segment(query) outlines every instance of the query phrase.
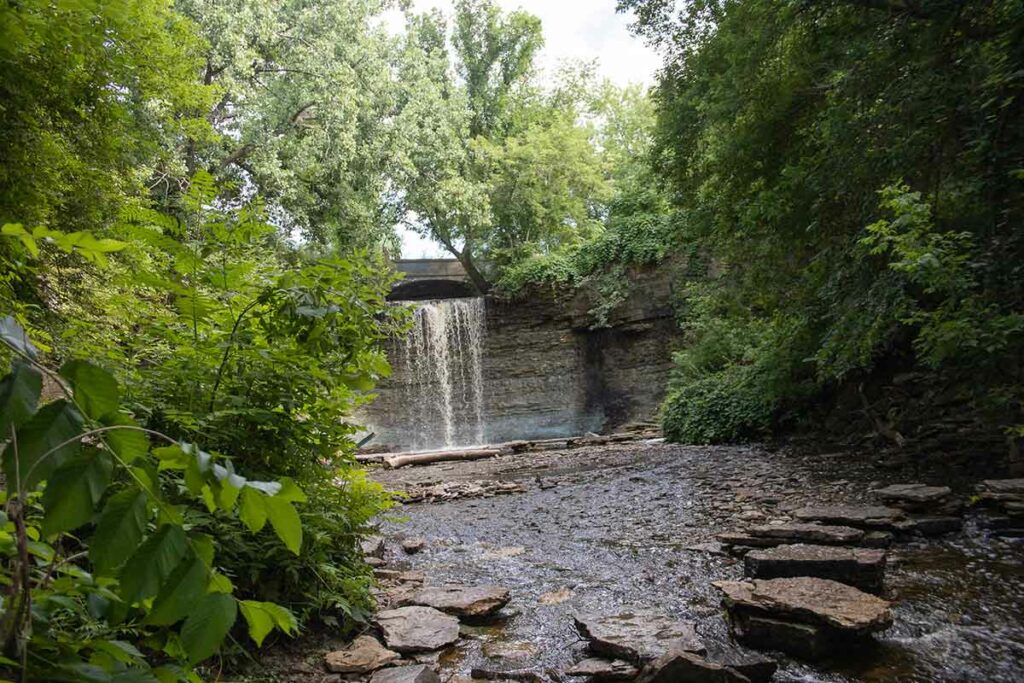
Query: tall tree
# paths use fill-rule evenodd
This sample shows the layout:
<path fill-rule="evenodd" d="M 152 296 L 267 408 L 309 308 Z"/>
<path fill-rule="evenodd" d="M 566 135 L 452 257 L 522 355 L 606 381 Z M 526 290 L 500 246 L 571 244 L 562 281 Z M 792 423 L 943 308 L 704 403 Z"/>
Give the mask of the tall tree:
<path fill-rule="evenodd" d="M 641 29 L 664 46 L 669 56 L 658 87 L 660 170 L 671 180 L 682 216 L 684 238 L 712 255 L 718 276 L 708 301 L 692 309 L 708 315 L 687 327 L 708 331 L 700 351 L 688 356 L 712 376 L 702 390 L 730 386 L 710 401 L 680 389 L 679 415 L 700 404 L 720 416 L 737 395 L 773 398 L 777 407 L 824 387 L 872 382 L 883 387 L 894 371 L 914 370 L 936 385 L 925 394 L 978 415 L 989 430 L 1023 424 L 1021 384 L 1024 319 L 1020 264 L 1024 248 L 1023 126 L 1024 5 L 1015 0 L 952 2 L 945 1 L 833 0 L 812 3 L 759 0 L 703 0 L 682 5 L 664 0 L 623 0 L 619 5 L 638 10 Z"/>
<path fill-rule="evenodd" d="M 525 255 L 585 239 L 599 226 L 600 202 L 607 190 L 590 129 L 580 124 L 581 102 L 558 88 L 546 93 L 536 83 L 533 60 L 543 41 L 539 19 L 519 11 L 504 15 L 492 0 L 463 0 L 456 4 L 453 34 L 449 48 L 447 20 L 438 12 L 410 18 L 403 60 L 403 101 L 400 125 L 410 145 L 399 182 L 407 212 L 407 224 L 442 245 L 462 263 L 479 291 L 488 291 L 497 269 Z"/>
<path fill-rule="evenodd" d="M 191 169 L 206 168 L 218 175 L 251 184 L 278 211 L 276 220 L 288 228 L 301 230 L 309 239 L 341 245 L 391 245 L 395 216 L 392 203 L 387 201 L 390 165 L 398 155 L 392 120 L 395 110 L 395 82 L 392 71 L 396 42 L 378 23 L 379 14 L 390 5 L 390 0 L 176 0 L 178 9 L 194 19 L 208 42 L 201 73 L 201 79 L 219 90 L 220 100 L 207 112 L 211 124 L 224 135 L 214 144 L 193 145 L 186 151 Z"/>

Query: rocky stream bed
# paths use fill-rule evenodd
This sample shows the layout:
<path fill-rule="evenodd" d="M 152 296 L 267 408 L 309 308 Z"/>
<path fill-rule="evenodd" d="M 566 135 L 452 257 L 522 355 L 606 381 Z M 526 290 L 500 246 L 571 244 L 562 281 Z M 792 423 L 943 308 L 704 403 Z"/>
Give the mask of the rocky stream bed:
<path fill-rule="evenodd" d="M 381 580 L 383 643 L 394 644 L 386 620 L 403 617 L 393 611 L 430 609 L 403 605 L 433 605 L 462 619 L 448 617 L 438 649 L 388 664 L 426 663 L 422 670 L 380 669 L 373 683 L 413 681 L 451 680 L 585 681 L 590 668 L 607 669 L 602 680 L 629 680 L 638 673 L 621 660 L 617 674 L 599 659 L 601 618 L 611 616 L 644 626 L 666 619 L 657 633 L 697 644 L 681 648 L 727 664 L 738 656 L 748 663 L 765 654 L 778 664 L 775 681 L 1024 681 L 1024 546 L 1013 530 L 991 528 L 1018 524 L 976 505 L 960 512 L 961 502 L 976 503 L 975 481 L 941 471 L 850 453 L 801 455 L 755 447 L 688 447 L 642 442 L 514 455 L 377 472 L 373 475 L 392 489 L 410 491 L 411 499 L 381 529 L 383 544 L 369 549 Z M 750 630 L 769 624 L 776 643 L 779 628 L 795 628 L 798 645 L 827 631 L 824 649 L 796 658 L 765 645 L 763 654 L 735 648 L 722 599 L 730 601 L 735 627 Z M 676 668 L 651 681 L 763 681 L 764 671 L 689 669 L 699 656 L 683 653 Z M 887 506 L 901 501 L 869 492 L 906 482 L 949 485 L 954 492 L 921 503 L 915 511 L 926 518 Z M 760 578 L 790 577 L 827 560 L 841 578 L 881 597 L 834 583 L 781 578 L 771 582 L 744 583 L 743 549 L 757 545 L 746 560 Z M 756 601 L 795 602 L 791 614 L 816 612 L 817 625 L 778 623 L 774 612 L 760 612 Z M 451 587 L 424 598 L 423 586 L 476 587 L 479 613 L 460 612 Z M 939 489 L 896 490 L 914 510 L 914 496 Z M 334 680 L 370 680 L 368 675 L 330 674 Z M 873 640 L 860 636 L 878 630 Z"/>

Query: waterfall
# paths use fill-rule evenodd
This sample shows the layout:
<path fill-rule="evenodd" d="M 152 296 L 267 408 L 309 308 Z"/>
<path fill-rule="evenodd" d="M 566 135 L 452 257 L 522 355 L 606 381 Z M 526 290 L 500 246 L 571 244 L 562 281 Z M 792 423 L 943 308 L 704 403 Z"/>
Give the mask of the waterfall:
<path fill-rule="evenodd" d="M 415 450 L 450 448 L 482 444 L 484 439 L 483 412 L 482 350 L 484 323 L 484 303 L 482 298 L 458 298 L 415 302 L 414 325 L 405 338 L 398 342 L 392 356 L 393 376 L 400 384 L 396 388 L 404 414 L 402 421 L 409 432 L 407 438 Z"/>

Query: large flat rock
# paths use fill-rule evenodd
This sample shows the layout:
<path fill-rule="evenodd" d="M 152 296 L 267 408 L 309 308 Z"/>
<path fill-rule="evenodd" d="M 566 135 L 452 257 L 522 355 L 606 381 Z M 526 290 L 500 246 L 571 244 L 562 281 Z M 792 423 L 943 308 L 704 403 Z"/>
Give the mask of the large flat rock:
<path fill-rule="evenodd" d="M 440 676 L 427 665 L 412 665 L 379 670 L 370 678 L 370 683 L 440 683 Z"/>
<path fill-rule="evenodd" d="M 751 683 L 750 679 L 731 667 L 710 661 L 703 657 L 693 653 L 682 651 L 671 651 L 650 664 L 639 680 L 642 683 Z"/>
<path fill-rule="evenodd" d="M 325 657 L 325 665 L 328 671 L 335 673 L 368 673 L 376 670 L 398 661 L 402 657 L 396 652 L 385 648 L 377 639 L 370 636 L 359 636 L 345 649 L 328 653 Z"/>
<path fill-rule="evenodd" d="M 801 623 L 826 626 L 839 632 L 857 635 L 868 634 L 886 629 L 893 624 L 889 602 L 839 582 L 813 577 L 758 579 L 743 581 L 721 581 L 714 584 L 724 595 L 724 602 L 730 613 L 745 612 Z"/>
<path fill-rule="evenodd" d="M 776 539 L 789 542 L 822 544 L 829 545 L 852 545 L 862 540 L 865 534 L 863 530 L 841 525 L 828 525 L 804 523 L 791 523 L 778 525 L 760 525 L 749 528 L 747 533 L 755 538 Z"/>
<path fill-rule="evenodd" d="M 564 672 L 567 676 L 576 677 L 582 677 L 594 683 L 600 683 L 622 681 L 634 681 L 641 671 L 631 663 L 623 660 L 613 659 L 589 658 L 579 662 Z"/>
<path fill-rule="evenodd" d="M 457 641 L 459 637 L 459 624 L 458 619 L 431 607 L 419 606 L 407 606 L 380 612 L 375 617 L 376 622 L 383 632 L 384 640 L 389 648 L 400 653 L 424 652 L 440 649 Z"/>
<path fill-rule="evenodd" d="M 430 607 L 466 619 L 482 619 L 493 615 L 501 609 L 509 602 L 511 595 L 508 589 L 496 586 L 470 586 L 446 585 L 444 586 L 425 586 L 413 592 L 407 597 L 403 599 L 402 604 L 419 605 Z"/>
<path fill-rule="evenodd" d="M 767 549 L 752 550 L 744 556 L 745 577 L 757 579 L 770 579 L 800 577 L 804 576 L 828 579 L 853 586 L 869 592 L 878 592 L 883 588 L 886 559 L 884 551 L 871 549 L 803 544 L 790 544 Z"/>
<path fill-rule="evenodd" d="M 793 513 L 796 518 L 802 521 L 871 529 L 897 529 L 905 519 L 905 515 L 902 510 L 891 507 L 875 505 L 817 505 L 801 508 Z"/>
<path fill-rule="evenodd" d="M 576 628 L 583 637 L 589 641 L 589 649 L 596 654 L 642 664 L 654 660 L 672 650 L 676 650 L 701 653 L 705 651 L 704 645 L 697 635 L 693 623 L 674 620 L 656 611 L 636 609 L 617 614 L 605 616 L 589 615 L 576 615 L 575 620 Z"/>
<path fill-rule="evenodd" d="M 939 514 L 947 514 L 959 512 L 962 506 L 960 502 L 953 498 L 951 489 L 946 486 L 934 486 L 918 483 L 896 484 L 873 490 L 872 494 L 880 501 L 888 505 L 912 512 Z"/>

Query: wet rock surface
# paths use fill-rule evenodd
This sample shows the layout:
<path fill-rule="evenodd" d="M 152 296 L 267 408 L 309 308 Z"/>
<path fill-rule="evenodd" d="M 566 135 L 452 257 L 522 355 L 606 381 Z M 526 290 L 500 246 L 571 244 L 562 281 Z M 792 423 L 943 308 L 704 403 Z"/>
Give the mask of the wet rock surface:
<path fill-rule="evenodd" d="M 346 649 L 328 653 L 325 657 L 325 665 L 328 671 L 335 673 L 368 673 L 394 663 L 400 659 L 401 655 L 384 647 L 377 639 L 369 636 L 359 636 Z"/>
<path fill-rule="evenodd" d="M 447 586 L 426 586 L 412 593 L 404 602 L 413 605 L 420 605 L 430 607 L 464 619 L 482 619 L 492 616 L 505 606 L 511 598 L 509 589 L 496 586 L 471 586 L 449 585 Z"/>
<path fill-rule="evenodd" d="M 566 675 L 574 677 L 583 677 L 597 682 L 632 681 L 640 674 L 640 670 L 630 662 L 625 661 L 592 657 L 582 661 L 565 671 Z"/>
<path fill-rule="evenodd" d="M 433 669 L 425 665 L 412 665 L 379 670 L 370 678 L 370 683 L 440 683 L 440 677 Z"/>
<path fill-rule="evenodd" d="M 573 620 L 581 636 L 587 640 L 589 649 L 593 653 L 641 664 L 655 659 L 672 650 L 696 652 L 703 652 L 707 649 L 697 635 L 694 624 L 675 620 L 653 610 L 629 609 L 617 614 L 600 616 L 589 614 L 577 615 Z"/>
<path fill-rule="evenodd" d="M 935 514 L 943 514 L 956 513 L 962 508 L 962 504 L 953 496 L 952 488 L 945 486 L 935 486 L 918 483 L 909 484 L 894 484 L 872 491 L 873 495 L 883 503 L 908 511 Z"/>
<path fill-rule="evenodd" d="M 799 520 L 804 521 L 852 527 L 873 529 L 878 528 L 891 530 L 898 527 L 905 519 L 905 514 L 899 509 L 883 506 L 845 505 L 816 505 L 799 509 L 794 512 L 794 516 Z"/>
<path fill-rule="evenodd" d="M 650 664 L 640 678 L 641 683 L 750 683 L 750 679 L 731 667 L 713 662 L 693 653 L 684 651 L 671 651 Z"/>
<path fill-rule="evenodd" d="M 715 586 L 724 593 L 723 602 L 728 612 L 730 625 L 737 641 L 759 649 L 780 651 L 810 660 L 817 660 L 866 648 L 869 635 L 892 626 L 892 618 L 888 602 L 841 583 L 820 578 L 801 577 L 765 580 L 715 582 Z"/>
<path fill-rule="evenodd" d="M 513 596 L 498 623 L 462 627 L 463 637 L 439 659 L 442 679 L 465 683 L 475 667 L 510 679 L 528 672 L 540 680 L 566 680 L 565 672 L 592 656 L 574 629 L 574 614 L 615 614 L 635 605 L 655 609 L 680 621 L 694 621 L 698 637 L 708 646 L 707 660 L 738 667 L 716 658 L 716 649 L 729 645 L 729 631 L 713 581 L 742 579 L 743 562 L 723 553 L 714 535 L 751 526 L 803 523 L 793 513 L 814 505 L 864 505 L 870 491 L 896 482 L 948 481 L 958 497 L 967 498 L 976 482 L 958 481 L 946 471 L 930 472 L 914 464 L 879 466 L 873 454 L 849 453 L 798 455 L 752 447 L 692 447 L 637 443 L 504 456 L 488 460 L 377 472 L 373 476 L 395 490 L 428 483 L 498 481 L 516 484 L 522 493 L 410 504 L 398 512 L 409 521 L 384 525 L 385 536 L 426 538 L 427 546 L 414 556 L 406 555 L 396 542 L 388 546 L 389 571 L 422 571 L 429 583 L 508 586 Z M 893 598 L 893 627 L 875 636 L 879 645 L 857 655 L 813 663 L 781 656 L 775 680 L 838 683 L 846 681 L 989 681 L 1006 683 L 1024 680 L 1024 624 L 1024 548 L 1015 540 L 996 537 L 970 512 L 962 532 L 929 539 L 898 536 L 889 552 L 885 595 Z M 532 643 L 535 653 L 519 659 L 487 658 L 512 643 Z M 801 635 L 802 626 L 779 622 Z"/>
<path fill-rule="evenodd" d="M 715 582 L 715 586 L 724 593 L 724 602 L 731 613 L 749 611 L 768 617 L 784 618 L 798 622 L 823 625 L 841 632 L 864 636 L 888 628 L 893 624 L 889 602 L 835 581 L 811 577 L 760 580 Z"/>
<path fill-rule="evenodd" d="M 376 622 L 383 632 L 384 641 L 390 649 L 403 653 L 411 653 L 437 650 L 453 643 L 459 639 L 459 624 L 457 619 L 430 607 L 416 606 L 408 606 L 380 612 L 375 617 Z"/>
<path fill-rule="evenodd" d="M 800 544 L 793 544 L 767 549 L 752 550 L 744 556 L 744 573 L 748 578 L 763 579 L 786 578 L 807 576 L 835 580 L 871 592 L 879 592 L 883 589 L 886 560 L 884 551 L 873 549 L 853 548 Z"/>

